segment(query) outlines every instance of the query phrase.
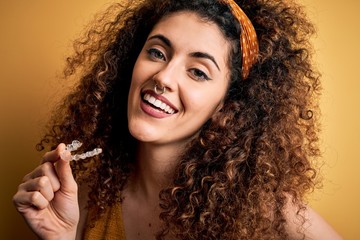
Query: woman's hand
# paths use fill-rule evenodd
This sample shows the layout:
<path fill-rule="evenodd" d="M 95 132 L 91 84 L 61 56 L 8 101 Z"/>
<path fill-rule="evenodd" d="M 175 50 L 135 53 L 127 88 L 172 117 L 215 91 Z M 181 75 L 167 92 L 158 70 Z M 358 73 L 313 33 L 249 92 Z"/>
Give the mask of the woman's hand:
<path fill-rule="evenodd" d="M 73 177 L 69 162 L 61 158 L 61 153 L 64 153 L 65 145 L 60 143 L 55 150 L 46 153 L 43 158 L 42 164 L 33 171 L 25 176 L 22 183 L 19 185 L 17 193 L 13 196 L 13 201 L 18 211 L 22 214 L 30 228 L 42 239 L 75 239 L 77 225 L 79 220 L 79 209 L 77 193 L 78 187 Z"/>

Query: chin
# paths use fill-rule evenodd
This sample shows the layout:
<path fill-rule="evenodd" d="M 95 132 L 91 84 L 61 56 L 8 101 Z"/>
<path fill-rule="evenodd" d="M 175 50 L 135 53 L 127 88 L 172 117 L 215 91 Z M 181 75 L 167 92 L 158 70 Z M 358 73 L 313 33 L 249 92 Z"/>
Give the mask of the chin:
<path fill-rule="evenodd" d="M 130 122 L 129 127 L 129 131 L 132 136 L 136 139 L 141 142 L 155 142 L 158 137 L 158 135 L 156 129 L 153 128 L 145 123 L 139 124 L 131 124 Z"/>

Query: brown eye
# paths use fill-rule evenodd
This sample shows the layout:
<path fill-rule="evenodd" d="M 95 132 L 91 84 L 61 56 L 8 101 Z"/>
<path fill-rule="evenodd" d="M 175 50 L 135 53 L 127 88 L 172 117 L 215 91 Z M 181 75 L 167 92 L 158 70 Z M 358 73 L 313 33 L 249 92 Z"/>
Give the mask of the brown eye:
<path fill-rule="evenodd" d="M 189 70 L 189 71 L 197 81 L 211 80 L 211 78 L 210 78 L 202 71 L 198 69 L 194 68 L 192 69 Z"/>
<path fill-rule="evenodd" d="M 166 60 L 164 54 L 159 50 L 155 48 L 151 48 L 147 50 L 149 56 L 153 59 L 159 59 L 164 61 Z"/>

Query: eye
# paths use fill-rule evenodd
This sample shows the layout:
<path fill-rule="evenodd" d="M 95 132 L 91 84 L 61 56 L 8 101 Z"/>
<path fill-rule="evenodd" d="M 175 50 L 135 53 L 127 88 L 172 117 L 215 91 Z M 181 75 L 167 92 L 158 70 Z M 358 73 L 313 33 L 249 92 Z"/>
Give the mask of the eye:
<path fill-rule="evenodd" d="M 192 75 L 194 79 L 198 81 L 211 80 L 211 78 L 207 76 L 204 72 L 196 68 L 192 68 L 194 69 L 190 69 L 189 71 Z"/>
<path fill-rule="evenodd" d="M 147 50 L 148 54 L 150 57 L 151 58 L 155 60 L 159 59 L 165 61 L 166 59 L 165 60 L 165 55 L 159 50 L 155 48 L 151 48 Z"/>

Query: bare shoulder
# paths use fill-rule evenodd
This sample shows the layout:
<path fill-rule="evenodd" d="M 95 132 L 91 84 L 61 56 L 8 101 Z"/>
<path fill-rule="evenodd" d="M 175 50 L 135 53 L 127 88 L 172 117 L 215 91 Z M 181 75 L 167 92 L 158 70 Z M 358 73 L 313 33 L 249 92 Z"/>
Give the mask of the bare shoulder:
<path fill-rule="evenodd" d="M 291 239 L 301 239 L 305 234 L 305 239 L 320 240 L 324 239 L 331 240 L 339 240 L 343 239 L 330 225 L 328 222 L 313 209 L 309 206 L 305 204 L 303 212 L 302 210 L 300 215 L 297 214 L 298 208 L 289 200 L 284 211 L 287 222 L 287 230 L 289 234 Z"/>

